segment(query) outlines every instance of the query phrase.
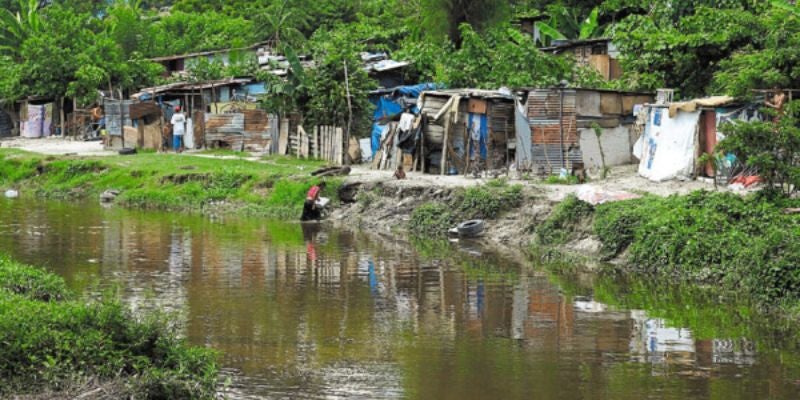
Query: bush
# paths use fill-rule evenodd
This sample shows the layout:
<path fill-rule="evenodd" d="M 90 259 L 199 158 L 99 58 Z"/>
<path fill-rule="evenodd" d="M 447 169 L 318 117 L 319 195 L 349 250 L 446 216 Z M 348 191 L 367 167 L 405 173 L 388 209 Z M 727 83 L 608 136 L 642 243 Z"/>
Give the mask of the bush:
<path fill-rule="evenodd" d="M 188 347 L 179 337 L 174 327 L 162 316 L 152 316 L 139 320 L 126 307 L 116 300 L 105 300 L 89 304 L 69 299 L 63 280 L 51 274 L 1 258 L 0 263 L 0 279 L 4 290 L 0 291 L 0 397 L 20 394 L 62 390 L 89 382 L 99 383 L 120 379 L 127 381 L 129 396 L 145 398 L 210 398 L 214 396 L 217 377 L 217 367 L 214 354 L 208 349 Z"/>
<path fill-rule="evenodd" d="M 433 237 L 445 235 L 448 229 L 454 226 L 457 220 L 451 211 L 450 207 L 443 203 L 427 203 L 418 207 L 412 212 L 408 227 L 414 236 L 429 236 Z"/>
<path fill-rule="evenodd" d="M 522 188 L 520 185 L 509 186 L 505 185 L 500 185 L 496 184 L 484 186 L 470 187 L 463 192 L 456 196 L 454 203 L 460 218 L 465 220 L 474 219 L 496 219 L 501 213 L 520 205 Z"/>
<path fill-rule="evenodd" d="M 602 242 L 605 255 L 613 256 L 629 248 L 628 269 L 637 273 L 677 280 L 714 284 L 724 289 L 742 291 L 761 304 L 774 305 L 784 301 L 794 302 L 800 299 L 800 241 L 800 216 L 782 214 L 781 206 L 758 196 L 743 198 L 734 194 L 701 192 L 684 196 L 652 197 L 597 206 L 595 213 L 594 231 Z"/>
<path fill-rule="evenodd" d="M 447 230 L 459 222 L 474 219 L 495 219 L 504 213 L 520 205 L 522 198 L 522 185 L 509 186 L 504 180 L 494 180 L 489 182 L 484 186 L 475 186 L 456 192 L 449 201 L 423 204 L 412 212 L 409 228 L 412 234 L 418 237 L 433 236 L 433 237 L 446 235 Z"/>
<path fill-rule="evenodd" d="M 724 125 L 719 129 L 727 135 L 719 145 L 717 151 L 734 154 L 741 163 L 756 170 L 758 174 L 764 181 L 765 189 L 786 196 L 793 194 L 800 188 L 800 171 L 797 165 L 797 160 L 800 156 L 800 108 L 800 101 L 793 101 L 786 104 L 783 114 L 777 115 L 775 110 L 765 110 L 769 116 L 777 117 L 775 121 L 764 122 L 760 121 L 729 123 Z"/>
<path fill-rule="evenodd" d="M 580 200 L 575 195 L 571 195 L 566 198 L 554 208 L 550 216 L 536 229 L 537 240 L 540 244 L 547 245 L 554 245 L 566 243 L 573 238 L 574 234 L 582 230 L 582 221 L 586 218 L 591 216 L 594 208 L 589 204 Z"/>

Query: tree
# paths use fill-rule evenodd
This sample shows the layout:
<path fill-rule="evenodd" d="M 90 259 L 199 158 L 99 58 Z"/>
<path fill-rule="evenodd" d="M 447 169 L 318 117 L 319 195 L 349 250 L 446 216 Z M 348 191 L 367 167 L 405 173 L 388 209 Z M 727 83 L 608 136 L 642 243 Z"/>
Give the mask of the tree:
<path fill-rule="evenodd" d="M 419 6 L 421 11 L 422 26 L 436 39 L 444 34 L 456 47 L 460 47 L 462 40 L 461 24 L 469 25 L 478 32 L 484 31 L 510 14 L 508 1 L 496 0 L 421 0 Z"/>
<path fill-rule="evenodd" d="M 276 47 L 281 47 L 282 41 L 291 46 L 298 46 L 306 39 L 301 30 L 308 27 L 308 22 L 298 10 L 290 8 L 288 0 L 278 0 L 264 10 L 261 14 L 259 19 L 262 21 L 257 31 L 266 33 L 266 38 L 274 42 Z"/>
<path fill-rule="evenodd" d="M 313 124 L 322 125 L 350 126 L 354 136 L 359 132 L 366 133 L 370 124 L 371 105 L 368 100 L 368 92 L 375 88 L 376 84 L 361 67 L 361 61 L 358 55 L 364 49 L 364 45 L 353 39 L 346 28 L 341 27 L 332 31 L 318 31 L 312 38 L 310 42 L 316 66 L 308 72 L 308 101 L 304 106 L 305 115 Z M 350 109 L 348 105 L 348 94 L 349 92 L 353 118 L 350 122 Z M 347 68 L 347 77 L 344 75 Z"/>
<path fill-rule="evenodd" d="M 645 15 L 631 15 L 611 28 L 611 35 L 622 54 L 622 67 L 625 72 L 621 86 L 632 88 L 651 90 L 662 87 L 679 88 L 684 96 L 702 96 L 709 91 L 709 86 L 719 69 L 720 63 L 750 43 L 761 40 L 761 31 L 757 15 L 740 7 L 724 9 L 698 7 L 692 15 L 681 17 L 678 23 L 673 23 L 668 19 L 658 19 Z"/>
<path fill-rule="evenodd" d="M 770 9 L 759 16 L 757 33 L 751 42 L 734 53 L 730 57 L 720 61 L 719 70 L 715 74 L 711 89 L 742 97 L 748 96 L 750 89 L 793 88 L 800 86 L 800 75 L 797 71 L 800 63 L 800 7 L 776 0 Z"/>

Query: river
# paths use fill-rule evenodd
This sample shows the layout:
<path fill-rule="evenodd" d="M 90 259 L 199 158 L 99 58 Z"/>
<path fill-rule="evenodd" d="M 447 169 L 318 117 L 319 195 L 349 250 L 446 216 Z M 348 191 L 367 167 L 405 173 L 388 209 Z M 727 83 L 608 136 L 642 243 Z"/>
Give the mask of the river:
<path fill-rule="evenodd" d="M 800 392 L 800 362 L 796 327 L 771 320 L 742 304 L 722 305 L 705 292 L 683 288 L 661 288 L 645 282 L 623 282 L 581 274 L 556 275 L 543 268 L 518 263 L 475 247 L 456 251 L 445 245 L 414 245 L 358 232 L 285 222 L 232 219 L 215 221 L 204 217 L 106 208 L 98 205 L 21 200 L 0 200 L 0 250 L 26 263 L 41 265 L 64 277 L 71 287 L 90 296 L 114 290 L 134 309 L 174 311 L 189 342 L 219 350 L 223 367 L 221 391 L 231 398 L 588 399 L 797 399 Z"/>

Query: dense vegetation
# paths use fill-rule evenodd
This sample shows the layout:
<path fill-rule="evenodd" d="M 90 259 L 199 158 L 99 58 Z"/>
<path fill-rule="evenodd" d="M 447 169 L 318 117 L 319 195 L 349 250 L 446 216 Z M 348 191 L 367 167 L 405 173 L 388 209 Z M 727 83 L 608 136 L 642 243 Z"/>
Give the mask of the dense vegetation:
<path fill-rule="evenodd" d="M 673 196 L 665 198 L 650 196 L 641 199 L 603 204 L 592 209 L 576 199 L 566 201 L 557 207 L 544 227 L 559 228 L 538 232 L 541 242 L 552 244 L 553 231 L 561 244 L 575 237 L 575 215 L 591 215 L 591 232 L 600 239 L 604 256 L 610 258 L 626 253 L 625 270 L 632 273 L 658 277 L 673 282 L 697 282 L 715 285 L 724 289 L 746 295 L 758 303 L 766 305 L 795 305 L 800 298 L 800 272 L 797 268 L 800 252 L 800 216 L 782 212 L 789 200 L 767 200 L 762 196 L 743 197 L 728 193 L 714 193 L 699 191 L 686 196 Z"/>
<path fill-rule="evenodd" d="M 113 189 L 121 192 L 116 201 L 122 205 L 141 208 L 194 211 L 203 211 L 208 213 L 235 212 L 278 217 L 298 218 L 307 189 L 320 179 L 310 177 L 309 173 L 324 163 L 279 157 L 271 157 L 259 162 L 157 154 L 144 154 L 93 159 L 81 158 L 51 158 L 24 152 L 5 149 L 0 151 L 0 186 L 20 188 L 24 195 L 34 193 L 51 198 L 96 198 L 106 190 Z M 334 199 L 339 181 L 330 179 L 325 195 Z"/>
<path fill-rule="evenodd" d="M 162 66 L 147 60 L 152 57 L 224 48 L 236 48 L 270 40 L 292 62 L 300 55 L 312 56 L 317 67 L 305 71 L 294 61 L 286 79 L 259 72 L 252 59 L 244 56 L 227 66 L 203 62 L 190 71 L 191 80 L 254 74 L 270 84 L 263 105 L 277 111 L 299 111 L 316 122 L 353 125 L 361 133 L 370 111 L 365 93 L 376 85 L 360 67 L 360 51 L 385 51 L 395 58 L 412 61 L 412 67 L 406 71 L 407 82 L 435 81 L 453 87 L 499 88 L 550 85 L 565 79 L 573 86 L 614 86 L 627 89 L 677 88 L 685 96 L 722 92 L 745 96 L 751 88 L 797 87 L 800 79 L 794 71 L 800 57 L 797 51 L 800 28 L 800 9 L 785 0 L 682 0 L 678 1 L 600 0 L 446 0 L 290 0 L 226 1 L 164 0 L 66 1 L 4 0 L 0 18 L 0 99 L 13 100 L 30 96 L 75 97 L 82 103 L 93 102 L 97 89 L 132 90 L 162 81 Z M 568 58 L 550 56 L 537 51 L 537 46 L 548 45 L 554 38 L 587 38 L 602 36 L 612 37 L 621 52 L 624 75 L 618 82 L 601 82 L 593 71 L 578 67 Z M 535 43 L 511 24 L 516 18 L 543 15 L 541 43 Z M 347 110 L 344 70 L 348 67 L 355 118 L 351 119 Z"/>
<path fill-rule="evenodd" d="M 189 347 L 179 338 L 174 327 L 163 318 L 134 316 L 119 301 L 111 300 L 85 302 L 69 292 L 61 278 L 38 269 L 19 264 L 0 254 L 0 398 L 12 395 L 60 392 L 76 395 L 89 391 L 94 386 L 102 386 L 108 396 L 122 398 L 214 398 L 217 379 L 217 368 L 214 353 L 206 349 Z"/>

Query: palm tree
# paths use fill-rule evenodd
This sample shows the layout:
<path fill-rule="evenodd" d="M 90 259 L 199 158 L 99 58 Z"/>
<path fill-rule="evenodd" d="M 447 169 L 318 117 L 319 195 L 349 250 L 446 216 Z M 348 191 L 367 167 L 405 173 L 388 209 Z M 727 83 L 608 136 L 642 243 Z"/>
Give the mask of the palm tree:
<path fill-rule="evenodd" d="M 274 41 L 274 47 L 279 49 L 282 41 L 294 45 L 301 43 L 305 38 L 299 28 L 303 28 L 307 26 L 306 20 L 293 9 L 288 6 L 288 0 L 278 0 L 267 8 L 261 15 L 263 22 L 259 25 L 259 30 L 264 30 L 268 39 Z"/>
<path fill-rule="evenodd" d="M 7 9 L 0 10 L 0 54 L 18 58 L 19 54 L 19 50 L 23 42 L 34 33 L 42 31 L 42 20 L 38 11 L 41 3 L 37 0 L 19 0 L 19 7 L 20 11 L 15 14 Z"/>

